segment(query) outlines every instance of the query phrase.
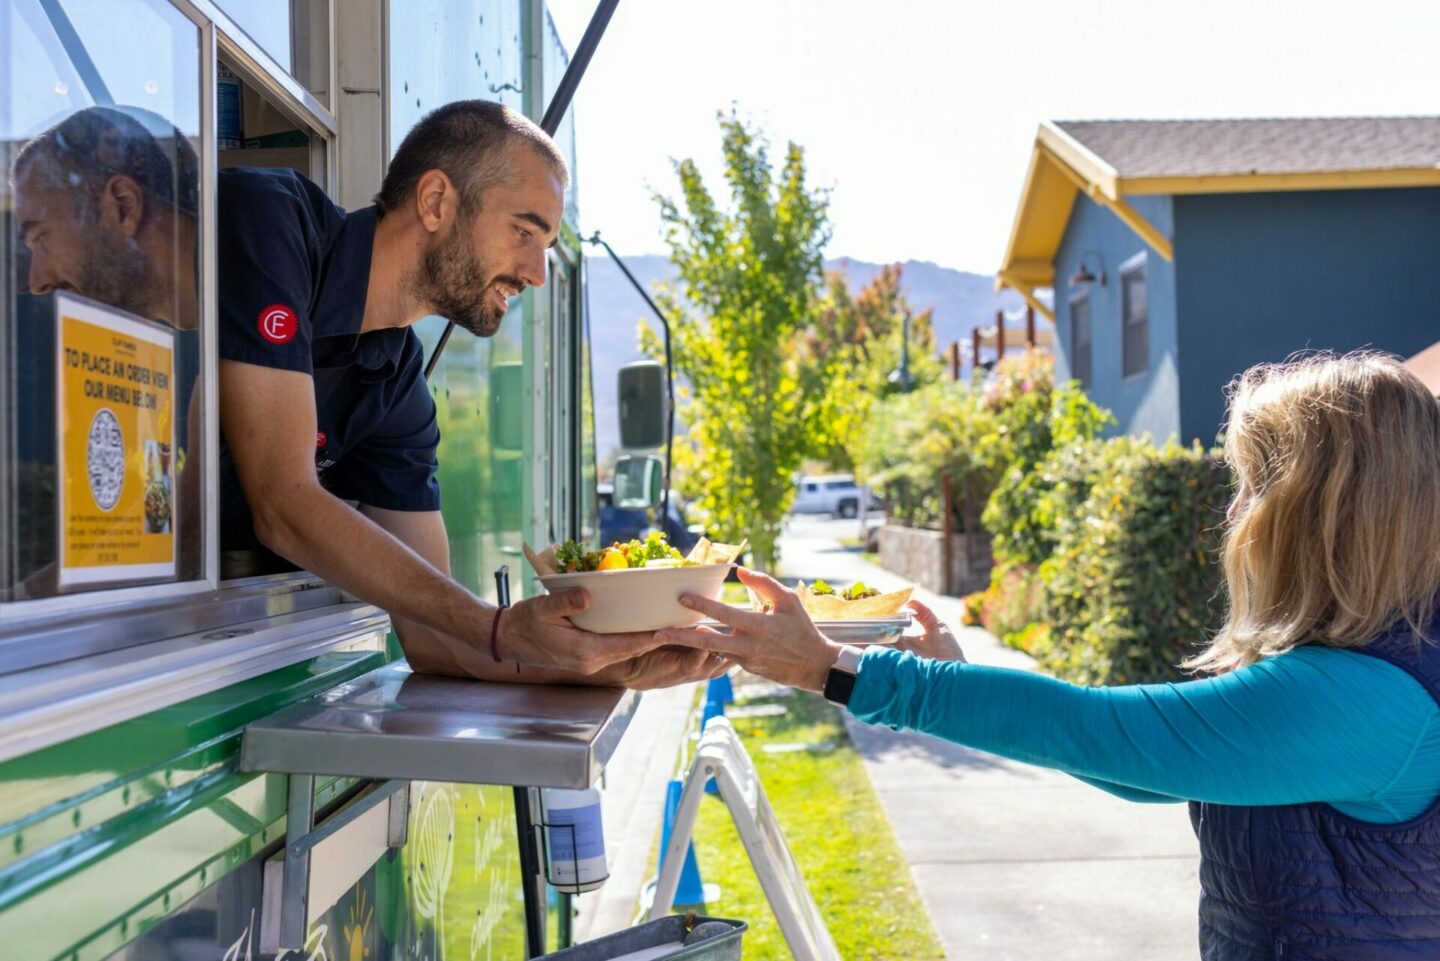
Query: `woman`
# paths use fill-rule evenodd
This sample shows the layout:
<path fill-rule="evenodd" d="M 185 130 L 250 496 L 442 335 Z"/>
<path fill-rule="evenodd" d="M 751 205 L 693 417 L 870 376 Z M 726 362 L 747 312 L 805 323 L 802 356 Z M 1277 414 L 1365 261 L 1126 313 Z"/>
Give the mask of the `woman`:
<path fill-rule="evenodd" d="M 688 604 L 732 626 L 732 637 L 696 630 L 667 632 L 667 641 L 701 646 L 734 658 L 748 670 L 840 700 L 861 720 L 930 733 L 1014 759 L 1063 770 L 1122 798 L 1152 802 L 1188 801 L 1201 849 L 1200 953 L 1209 960 L 1440 958 L 1440 648 L 1432 643 L 1440 585 L 1440 407 L 1420 382 L 1395 361 L 1372 353 L 1260 366 L 1241 376 L 1233 390 L 1224 454 L 1238 479 L 1221 554 L 1230 607 L 1220 634 L 1186 666 L 1209 677 L 1184 683 L 1088 689 L 1030 673 L 962 663 L 952 634 L 923 605 L 915 605 L 926 634 L 910 653 L 874 647 L 859 658 L 819 634 L 791 593 L 766 576 L 744 571 L 743 580 L 775 606 L 772 615 L 738 611 L 696 596 Z"/>

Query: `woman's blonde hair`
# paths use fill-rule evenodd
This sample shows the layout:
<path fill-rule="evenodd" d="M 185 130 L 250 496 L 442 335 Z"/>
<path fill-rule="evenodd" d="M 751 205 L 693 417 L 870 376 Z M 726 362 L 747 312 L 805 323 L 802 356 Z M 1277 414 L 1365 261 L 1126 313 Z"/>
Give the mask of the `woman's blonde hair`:
<path fill-rule="evenodd" d="M 1184 666 L 1210 672 L 1245 665 L 1310 642 L 1341 648 L 1361 646 L 1403 619 L 1418 636 L 1426 636 L 1440 589 L 1440 406 L 1420 380 L 1393 358 L 1372 352 L 1325 354 L 1251 368 L 1232 383 L 1224 455 L 1239 481 L 1220 553 L 1230 599 L 1226 622 L 1209 648 Z"/>

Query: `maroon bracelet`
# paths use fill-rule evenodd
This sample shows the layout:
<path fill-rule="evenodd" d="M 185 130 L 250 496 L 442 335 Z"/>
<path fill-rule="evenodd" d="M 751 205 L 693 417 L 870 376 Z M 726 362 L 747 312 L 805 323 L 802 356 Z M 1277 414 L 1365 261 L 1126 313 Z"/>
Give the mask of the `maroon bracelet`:
<path fill-rule="evenodd" d="M 492 657 L 496 663 L 501 663 L 502 659 L 499 654 L 498 649 L 498 628 L 502 615 L 509 605 L 505 604 L 498 605 L 492 624 L 490 646 L 490 650 Z"/>

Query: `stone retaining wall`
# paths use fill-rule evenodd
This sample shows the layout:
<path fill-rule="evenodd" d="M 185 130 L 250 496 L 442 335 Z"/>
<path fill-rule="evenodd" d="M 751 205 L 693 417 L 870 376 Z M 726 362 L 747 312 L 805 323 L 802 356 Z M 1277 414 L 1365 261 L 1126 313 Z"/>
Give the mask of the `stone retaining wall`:
<path fill-rule="evenodd" d="M 878 531 L 879 559 L 882 566 L 934 592 L 945 593 L 944 572 L 943 532 L 932 530 L 886 525 Z M 956 597 L 987 588 L 993 564 L 989 533 L 970 534 L 952 534 L 952 559 L 950 593 Z"/>

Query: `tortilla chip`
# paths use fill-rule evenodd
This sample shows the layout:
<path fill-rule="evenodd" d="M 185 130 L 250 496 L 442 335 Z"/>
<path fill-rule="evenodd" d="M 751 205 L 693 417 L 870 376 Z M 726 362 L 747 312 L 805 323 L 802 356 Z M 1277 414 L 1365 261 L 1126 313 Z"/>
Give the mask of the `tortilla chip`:
<path fill-rule="evenodd" d="M 728 545 L 715 543 L 702 536 L 697 542 L 685 558 L 687 562 L 700 565 L 713 564 L 733 564 L 748 546 L 748 539 L 743 540 L 740 545 Z"/>
<path fill-rule="evenodd" d="M 892 616 L 897 613 L 909 601 L 914 587 L 856 600 L 847 600 L 838 595 L 816 594 L 801 581 L 795 588 L 804 608 L 813 620 L 840 620 L 856 618 Z"/>
<path fill-rule="evenodd" d="M 538 554 L 526 543 L 522 542 L 522 549 L 527 559 L 538 576 L 549 576 L 558 573 L 558 565 L 554 546 L 548 547 L 542 552 Z"/>
<path fill-rule="evenodd" d="M 701 536 L 697 541 L 685 558 L 686 563 L 701 564 L 708 563 L 708 555 L 711 542 L 706 537 Z"/>

